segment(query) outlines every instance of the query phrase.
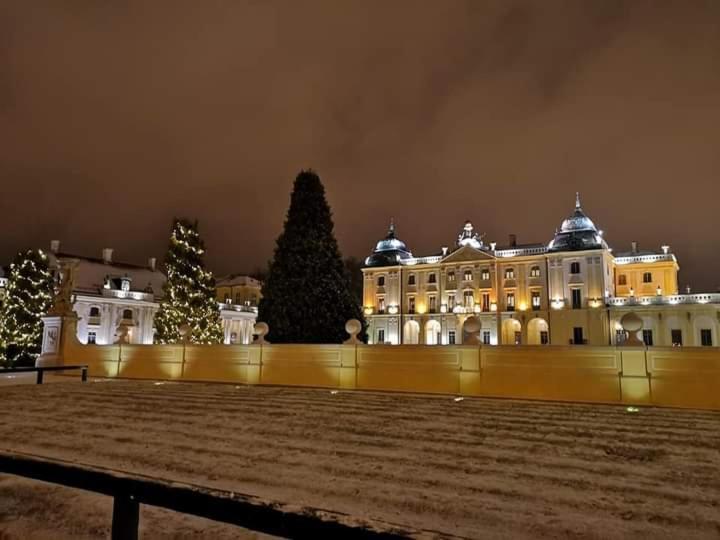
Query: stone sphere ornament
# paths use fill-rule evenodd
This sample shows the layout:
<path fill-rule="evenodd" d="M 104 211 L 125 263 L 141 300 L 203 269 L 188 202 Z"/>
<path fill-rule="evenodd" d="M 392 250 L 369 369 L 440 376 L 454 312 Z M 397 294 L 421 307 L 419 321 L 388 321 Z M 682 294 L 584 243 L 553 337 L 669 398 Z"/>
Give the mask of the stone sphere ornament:
<path fill-rule="evenodd" d="M 473 316 L 468 318 L 465 322 L 463 326 L 464 331 L 469 334 L 475 334 L 481 331 L 481 322 L 475 317 Z"/>
<path fill-rule="evenodd" d="M 257 344 L 265 344 L 270 343 L 265 340 L 265 336 L 269 333 L 269 327 L 267 323 L 263 322 L 259 322 L 254 325 L 253 334 L 257 336 L 257 338 L 254 343 Z"/>
<path fill-rule="evenodd" d="M 349 345 L 362 343 L 356 336 L 362 331 L 362 324 L 359 320 L 355 319 L 351 319 L 346 322 L 345 330 L 351 337 L 343 343 L 345 344 L 349 344 Z"/>
<path fill-rule="evenodd" d="M 185 343 L 189 342 L 192 331 L 191 325 L 185 323 L 178 326 L 179 335 L 180 333 L 181 342 Z"/>
<path fill-rule="evenodd" d="M 636 313 L 631 312 L 624 315 L 621 319 L 620 323 L 623 329 L 627 333 L 628 337 L 623 344 L 625 346 L 644 346 L 644 342 L 638 338 L 638 334 L 643 328 L 643 321 Z"/>

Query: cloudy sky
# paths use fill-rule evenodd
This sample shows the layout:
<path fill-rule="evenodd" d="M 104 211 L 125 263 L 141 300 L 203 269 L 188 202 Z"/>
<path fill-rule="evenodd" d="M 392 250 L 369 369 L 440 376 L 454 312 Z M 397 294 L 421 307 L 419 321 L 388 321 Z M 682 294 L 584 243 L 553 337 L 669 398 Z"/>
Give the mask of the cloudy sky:
<path fill-rule="evenodd" d="M 115 247 L 117 258 L 136 262 L 164 254 L 172 216 L 198 218 L 208 250 L 208 263 L 219 274 L 252 270 L 269 259 L 286 211 L 292 180 L 301 168 L 313 167 L 325 182 L 343 254 L 366 256 L 393 216 L 400 234 L 416 255 L 431 254 L 452 243 L 467 218 L 489 239 L 504 243 L 511 232 L 522 242 L 546 242 L 573 207 L 575 191 L 616 252 L 627 250 L 632 239 L 647 249 L 669 243 L 680 259 L 682 284 L 715 290 L 720 284 L 720 2 L 713 0 L 652 1 L 634 0 L 487 0 L 168 1 L 4 0 L 0 8 L 0 260 L 5 264 L 19 248 L 47 246 L 52 238 L 62 239 L 64 251 L 98 256 L 103 247 Z"/>

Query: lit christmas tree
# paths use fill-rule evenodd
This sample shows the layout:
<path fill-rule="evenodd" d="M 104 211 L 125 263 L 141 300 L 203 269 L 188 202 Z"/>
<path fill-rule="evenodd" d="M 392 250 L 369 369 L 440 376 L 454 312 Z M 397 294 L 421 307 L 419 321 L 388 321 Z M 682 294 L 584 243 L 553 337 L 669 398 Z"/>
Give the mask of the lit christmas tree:
<path fill-rule="evenodd" d="M 10 366 L 32 366 L 41 350 L 42 340 L 42 316 L 46 314 L 52 303 L 53 291 L 53 278 L 49 268 L 48 257 L 41 251 L 30 250 L 18 254 L 10 267 L 5 301 L 0 312 L 0 363 Z"/>
<path fill-rule="evenodd" d="M 203 260 L 204 246 L 197 229 L 197 223 L 191 223 L 186 220 L 176 219 L 173 224 L 169 247 L 165 262 L 167 280 L 164 289 L 164 298 L 155 319 L 156 334 L 155 341 L 162 344 L 178 343 L 181 339 L 179 328 L 186 323 L 191 329 L 190 342 L 200 344 L 216 344 L 222 342 L 223 334 L 218 305 L 215 296 L 215 281 L 211 272 L 205 270 Z"/>

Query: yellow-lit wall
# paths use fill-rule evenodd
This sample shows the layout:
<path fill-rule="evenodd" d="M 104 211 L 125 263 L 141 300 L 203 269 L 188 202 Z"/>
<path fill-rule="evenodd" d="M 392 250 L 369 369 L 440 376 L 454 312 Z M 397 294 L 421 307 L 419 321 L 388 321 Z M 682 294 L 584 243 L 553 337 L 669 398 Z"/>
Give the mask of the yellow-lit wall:
<path fill-rule="evenodd" d="M 615 295 L 619 297 L 639 296 L 652 296 L 657 294 L 658 287 L 660 287 L 662 295 L 678 295 L 678 281 L 677 276 L 679 268 L 677 263 L 673 261 L 664 261 L 660 262 L 636 263 L 615 266 Z M 651 273 L 651 280 L 645 284 L 644 279 L 644 273 Z M 623 275 L 625 279 L 625 285 L 621 284 Z"/>
<path fill-rule="evenodd" d="M 235 286 L 218 286 L 216 289 L 216 297 L 219 302 L 225 302 L 229 298 L 233 303 L 241 305 L 249 302 L 251 306 L 257 306 L 261 297 L 261 291 L 260 287 L 256 287 L 245 285 L 237 285 Z"/>
<path fill-rule="evenodd" d="M 442 347 L 421 346 L 311 345 L 160 346 L 156 345 L 84 346 L 71 335 L 65 335 L 62 356 L 68 364 L 89 364 L 90 376 L 279 385 L 451 394 L 457 395 L 636 404 L 720 409 L 720 350 L 704 348 L 638 348 L 549 346 L 545 347 L 521 346 L 484 347 L 459 345 Z"/>

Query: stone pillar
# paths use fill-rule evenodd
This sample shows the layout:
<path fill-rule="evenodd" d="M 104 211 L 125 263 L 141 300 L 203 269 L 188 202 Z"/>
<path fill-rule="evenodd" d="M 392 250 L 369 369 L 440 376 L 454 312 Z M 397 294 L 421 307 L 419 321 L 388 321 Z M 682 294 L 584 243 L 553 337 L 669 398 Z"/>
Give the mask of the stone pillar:
<path fill-rule="evenodd" d="M 73 314 L 61 316 L 59 315 L 50 315 L 42 317 L 43 325 L 43 334 L 41 354 L 36 361 L 36 367 L 51 366 L 65 365 L 64 350 L 69 339 L 76 339 L 78 317 Z"/>

